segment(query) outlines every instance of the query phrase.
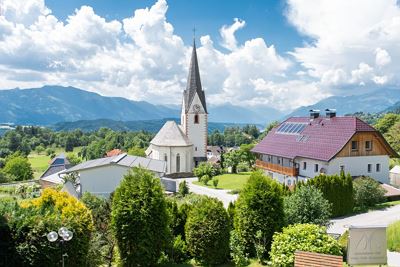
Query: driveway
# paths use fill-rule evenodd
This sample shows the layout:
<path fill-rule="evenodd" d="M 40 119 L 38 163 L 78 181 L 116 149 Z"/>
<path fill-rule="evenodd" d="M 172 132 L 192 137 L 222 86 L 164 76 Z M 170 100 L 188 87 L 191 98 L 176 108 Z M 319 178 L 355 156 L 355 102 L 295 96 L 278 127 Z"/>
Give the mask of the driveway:
<path fill-rule="evenodd" d="M 190 192 L 192 192 L 196 194 L 205 195 L 216 198 L 223 202 L 225 208 L 227 208 L 230 202 L 234 202 L 237 198 L 238 196 L 237 194 L 235 195 L 227 193 L 231 190 L 214 189 L 208 188 L 206 187 L 193 184 L 194 181 L 198 181 L 198 179 L 196 178 L 186 178 L 184 179 L 179 179 L 181 182 L 181 180 L 185 180 L 187 181 Z"/>
<path fill-rule="evenodd" d="M 328 232 L 331 233 L 343 234 L 347 229 L 349 225 L 359 226 L 378 225 L 388 225 L 396 221 L 400 221 L 400 205 L 398 205 L 382 210 L 378 210 L 352 216 L 335 219 L 331 220 L 333 224 L 328 228 Z"/>

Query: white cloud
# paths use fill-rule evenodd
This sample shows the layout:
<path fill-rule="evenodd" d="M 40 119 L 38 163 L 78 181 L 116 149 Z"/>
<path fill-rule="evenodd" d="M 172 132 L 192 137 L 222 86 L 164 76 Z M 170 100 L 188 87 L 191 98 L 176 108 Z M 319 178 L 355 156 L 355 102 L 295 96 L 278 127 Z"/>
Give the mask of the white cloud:
<path fill-rule="evenodd" d="M 227 49 L 231 51 L 233 51 L 237 49 L 237 41 L 235 36 L 235 32 L 240 29 L 244 27 L 246 23 L 244 22 L 246 21 L 235 18 L 233 24 L 229 26 L 228 25 L 224 25 L 220 30 L 220 34 L 222 38 L 222 42 L 221 45 Z"/>
<path fill-rule="evenodd" d="M 296 27 L 299 32 L 311 38 L 312 41 L 301 47 L 296 48 L 291 53 L 296 59 L 308 72 L 310 76 L 322 82 L 322 85 L 333 85 L 343 88 L 352 84 L 366 84 L 377 85 L 384 84 L 399 85 L 400 80 L 398 76 L 400 66 L 394 63 L 400 59 L 400 8 L 396 0 L 339 0 L 335 1 L 327 0 L 316 1 L 294 0 L 288 0 L 288 6 L 287 17 L 290 23 Z"/>
<path fill-rule="evenodd" d="M 386 50 L 379 48 L 378 47 L 375 51 L 376 57 L 375 56 L 375 61 L 377 66 L 384 66 L 390 63 L 391 62 L 391 58 L 389 54 Z"/>

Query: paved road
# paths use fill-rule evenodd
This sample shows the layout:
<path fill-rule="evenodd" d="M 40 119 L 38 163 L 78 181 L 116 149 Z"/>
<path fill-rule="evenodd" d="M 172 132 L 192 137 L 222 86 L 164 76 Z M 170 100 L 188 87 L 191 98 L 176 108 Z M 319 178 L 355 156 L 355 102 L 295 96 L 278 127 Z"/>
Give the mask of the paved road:
<path fill-rule="evenodd" d="M 188 185 L 190 192 L 197 194 L 205 195 L 216 198 L 222 201 L 225 207 L 227 208 L 230 202 L 234 202 L 237 199 L 238 195 L 234 195 L 227 193 L 231 190 L 214 189 L 208 188 L 206 187 L 193 184 L 193 181 L 197 181 L 199 179 L 195 178 L 187 178 L 183 180 L 186 180 L 188 183 Z M 184 179 L 179 179 L 182 180 Z"/>
<path fill-rule="evenodd" d="M 331 220 L 332 224 L 329 228 L 327 232 L 340 234 L 344 233 L 349 225 L 359 226 L 378 225 L 387 225 L 400 220 L 400 205 L 397 205 L 383 210 L 372 211 L 367 213 L 347 217 Z"/>

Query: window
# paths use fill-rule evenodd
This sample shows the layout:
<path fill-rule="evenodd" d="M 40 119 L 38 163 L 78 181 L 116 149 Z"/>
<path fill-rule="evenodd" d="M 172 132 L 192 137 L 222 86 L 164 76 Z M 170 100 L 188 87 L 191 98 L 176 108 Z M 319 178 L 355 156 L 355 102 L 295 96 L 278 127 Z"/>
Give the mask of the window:
<path fill-rule="evenodd" d="M 282 159 L 278 158 L 278 164 L 281 164 L 281 160 Z"/>
<path fill-rule="evenodd" d="M 372 150 L 372 141 L 366 141 L 365 144 L 365 149 L 368 151 Z"/>
<path fill-rule="evenodd" d="M 164 161 L 167 162 L 167 158 L 168 160 L 167 155 L 167 154 L 164 154 Z M 166 165 L 166 172 L 168 172 L 168 162 Z"/>
<path fill-rule="evenodd" d="M 195 151 L 197 151 L 197 147 L 195 147 Z"/>
<path fill-rule="evenodd" d="M 303 170 L 306 170 L 307 168 L 307 162 L 303 162 Z"/>
<path fill-rule="evenodd" d="M 315 164 L 314 168 L 314 172 L 318 172 L 319 171 L 319 167 L 318 164 Z"/>
<path fill-rule="evenodd" d="M 372 164 L 368 164 L 367 167 L 368 174 L 369 173 L 373 172 L 372 171 Z"/>
<path fill-rule="evenodd" d="M 291 180 L 289 178 L 287 181 L 287 185 L 290 186 L 291 186 Z"/>
<path fill-rule="evenodd" d="M 380 172 L 381 168 L 381 165 L 380 164 L 376 164 L 376 172 Z"/>
<path fill-rule="evenodd" d="M 180 155 L 179 152 L 176 156 L 176 172 L 180 172 Z"/>
<path fill-rule="evenodd" d="M 271 162 L 271 156 L 268 156 L 268 162 Z"/>
<path fill-rule="evenodd" d="M 352 141 L 351 143 L 351 147 L 352 151 L 357 151 L 358 149 L 358 141 Z"/>
<path fill-rule="evenodd" d="M 198 114 L 195 114 L 194 118 L 194 122 L 195 124 L 199 124 L 199 118 Z"/>
<path fill-rule="evenodd" d="M 345 166 L 344 165 L 340 165 L 340 172 L 344 172 L 345 170 Z"/>

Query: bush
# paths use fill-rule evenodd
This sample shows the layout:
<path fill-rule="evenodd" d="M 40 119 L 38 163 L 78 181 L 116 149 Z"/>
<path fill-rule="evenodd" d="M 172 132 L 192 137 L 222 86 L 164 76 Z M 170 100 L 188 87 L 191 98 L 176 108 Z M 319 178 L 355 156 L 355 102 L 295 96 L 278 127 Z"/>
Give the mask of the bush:
<path fill-rule="evenodd" d="M 341 247 L 337 241 L 326 233 L 326 228 L 321 226 L 310 224 L 299 224 L 293 225 L 284 228 L 282 233 L 276 233 L 273 238 L 270 254 L 271 265 L 278 267 L 288 267 L 294 265 L 294 254 L 296 250 L 327 254 L 336 255 L 342 255 Z"/>
<path fill-rule="evenodd" d="M 213 177 L 214 171 L 211 163 L 206 162 L 202 162 L 193 170 L 195 177 L 196 175 L 199 179 L 199 181 L 204 183 L 203 180 L 203 179 L 208 181 L 204 184 L 207 184 L 209 180 Z M 207 177 L 208 178 L 203 178 L 203 177 Z"/>
<path fill-rule="evenodd" d="M 107 265 L 110 266 L 114 258 L 114 250 L 116 242 L 111 230 L 111 200 L 96 196 L 87 192 L 85 192 L 80 200 L 91 210 L 93 218 L 95 228 L 95 232 L 92 239 L 90 244 L 90 248 L 88 253 L 88 257 L 92 259 L 91 266 Z"/>
<path fill-rule="evenodd" d="M 61 253 L 59 244 L 47 242 L 46 235 L 51 231 L 56 231 L 63 226 L 68 228 L 74 235 L 72 239 L 65 244 L 64 250 L 69 256 L 66 260 L 67 266 L 86 266 L 87 255 L 93 224 L 90 212 L 83 204 L 73 197 L 64 192 L 58 192 L 52 189 L 45 189 L 42 193 L 41 197 L 35 199 L 22 201 L 20 205 L 15 205 L 12 212 L 7 213 L 8 223 L 11 230 L 17 258 L 22 261 L 16 266 L 59 266 L 59 261 Z"/>
<path fill-rule="evenodd" d="M 160 181 L 149 170 L 134 167 L 129 174 L 125 175 L 119 186 L 115 192 L 112 204 L 112 224 L 117 242 L 123 267 L 124 266 L 154 266 L 160 257 L 162 251 L 166 246 L 170 239 L 169 227 L 169 217 L 167 213 L 166 202 Z"/>
<path fill-rule="evenodd" d="M 212 180 L 212 183 L 215 188 L 217 188 L 219 181 L 220 180 L 216 177 L 215 176 Z"/>
<path fill-rule="evenodd" d="M 231 252 L 230 253 L 232 260 L 235 264 L 235 266 L 241 267 L 242 266 L 247 266 L 249 262 L 249 258 L 247 253 L 245 253 L 245 249 L 244 245 L 242 241 L 239 237 L 235 230 L 232 230 L 230 236 L 230 248 Z"/>
<path fill-rule="evenodd" d="M 387 240 L 388 250 L 391 251 L 400 252 L 400 221 L 397 221 L 397 222 L 390 224 L 387 229 Z"/>
<path fill-rule="evenodd" d="M 209 175 L 203 175 L 200 179 L 201 182 L 205 185 L 207 185 L 211 178 Z"/>
<path fill-rule="evenodd" d="M 172 257 L 173 262 L 179 264 L 187 262 L 190 259 L 186 243 L 182 238 L 181 235 L 179 235 L 175 237 L 173 245 L 173 251 L 171 259 Z"/>
<path fill-rule="evenodd" d="M 80 164 L 82 162 L 82 158 L 78 157 L 75 153 L 71 152 L 70 152 L 68 153 L 67 154 L 67 158 L 70 163 L 74 166 Z"/>
<path fill-rule="evenodd" d="M 188 193 L 189 195 L 189 188 L 188 188 L 186 180 L 183 180 L 183 181 L 179 183 L 179 186 L 178 193 L 181 197 L 185 197 Z"/>
<path fill-rule="evenodd" d="M 329 175 L 321 174 L 308 181 L 306 185 L 310 185 L 314 186 L 322 192 L 325 199 L 327 199 L 332 205 L 332 216 L 335 217 L 344 215 L 349 214 L 353 212 L 354 203 L 353 188 L 353 183 L 352 178 L 349 174 L 344 176 L 343 172 L 341 175 Z"/>
<path fill-rule="evenodd" d="M 280 231 L 284 224 L 283 200 L 282 193 L 282 186 L 275 181 L 265 176 L 260 172 L 253 172 L 250 176 L 235 204 L 235 215 L 234 222 L 235 228 L 239 237 L 242 241 L 245 247 L 245 253 L 249 253 L 250 256 L 256 256 L 255 245 L 257 241 L 257 231 L 261 232 L 261 238 L 265 241 L 264 243 L 265 251 L 269 251 L 273 235 L 276 231 Z M 268 255 L 264 254 L 262 260 L 266 259 Z"/>
<path fill-rule="evenodd" d="M 228 259 L 229 251 L 229 222 L 228 215 L 222 204 L 219 200 L 207 197 L 203 197 L 200 201 L 191 208 L 185 227 L 186 241 L 190 252 L 199 263 L 206 265 L 222 264 Z"/>
<path fill-rule="evenodd" d="M 7 160 L 5 167 L 4 166 L 3 171 L 9 175 L 12 175 L 17 181 L 28 180 L 33 179 L 33 171 L 31 167 L 31 165 L 26 157 L 18 156 L 13 156 L 8 159 Z"/>
<path fill-rule="evenodd" d="M 284 202 L 284 207 L 286 222 L 288 224 L 310 223 L 314 224 L 323 225 L 327 226 L 329 223 L 329 219 L 331 215 L 331 205 L 328 200 L 324 199 L 322 192 L 314 187 L 310 186 L 302 186 L 296 189 L 294 193 L 289 196 L 285 197 Z"/>
<path fill-rule="evenodd" d="M 386 191 L 382 188 L 378 182 L 373 179 L 369 177 L 360 177 L 356 179 L 355 178 L 354 182 L 354 195 L 355 205 L 357 208 L 362 210 L 375 205 L 384 201 L 385 200 L 385 196 Z"/>

